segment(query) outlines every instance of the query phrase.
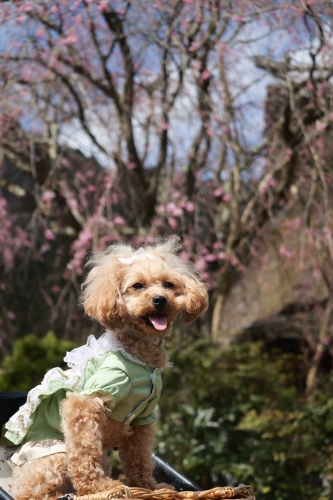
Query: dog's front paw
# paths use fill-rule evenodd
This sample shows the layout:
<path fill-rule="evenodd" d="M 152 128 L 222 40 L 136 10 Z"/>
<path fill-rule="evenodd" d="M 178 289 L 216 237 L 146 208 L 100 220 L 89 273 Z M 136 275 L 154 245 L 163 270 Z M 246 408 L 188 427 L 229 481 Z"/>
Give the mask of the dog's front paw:
<path fill-rule="evenodd" d="M 159 483 L 157 484 L 156 484 L 155 488 L 156 490 L 165 489 L 171 490 L 175 491 L 175 490 L 174 486 L 170 485 L 166 483 Z"/>
<path fill-rule="evenodd" d="M 89 484 L 85 484 L 77 485 L 76 490 L 77 495 L 80 496 L 103 492 L 108 490 L 112 490 L 116 488 L 123 488 L 123 483 L 118 480 L 106 479 L 108 480 L 90 482 Z"/>
<path fill-rule="evenodd" d="M 104 491 L 123 487 L 123 483 L 119 480 L 113 480 L 111 479 L 102 483 L 101 483 L 100 487 L 98 490 L 98 492 L 100 492 Z"/>

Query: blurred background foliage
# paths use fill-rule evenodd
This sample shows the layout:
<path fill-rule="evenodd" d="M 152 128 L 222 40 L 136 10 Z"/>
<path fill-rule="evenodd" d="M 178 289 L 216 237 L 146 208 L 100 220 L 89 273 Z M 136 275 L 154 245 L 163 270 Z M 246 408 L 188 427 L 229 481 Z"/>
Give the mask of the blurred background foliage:
<path fill-rule="evenodd" d="M 234 344 L 223 350 L 209 341 L 198 338 L 174 346 L 172 357 L 175 367 L 165 372 L 163 396 L 161 400 L 160 425 L 158 436 L 158 450 L 163 457 L 206 489 L 220 484 L 252 484 L 259 499 L 283 500 L 288 499 L 325 499 L 332 498 L 329 487 L 333 472 L 332 452 L 333 410 L 333 378 L 331 374 L 321 376 L 315 391 L 308 397 L 304 394 L 305 383 L 302 357 L 294 353 L 286 353 L 262 342 Z"/>
<path fill-rule="evenodd" d="M 75 347 L 74 342 L 58 339 L 51 330 L 44 338 L 40 339 L 34 334 L 30 334 L 18 340 L 14 343 L 13 352 L 4 359 L 0 370 L 0 392 L 21 391 L 28 391 L 41 382 L 46 371 L 54 367 L 59 366 L 63 368 L 67 367 L 63 360 L 66 352 L 71 350 Z"/>

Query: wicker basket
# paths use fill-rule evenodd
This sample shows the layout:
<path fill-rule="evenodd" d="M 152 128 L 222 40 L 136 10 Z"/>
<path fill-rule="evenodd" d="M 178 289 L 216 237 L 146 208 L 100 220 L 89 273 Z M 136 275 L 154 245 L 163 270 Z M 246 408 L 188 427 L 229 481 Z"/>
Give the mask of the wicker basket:
<path fill-rule="evenodd" d="M 152 491 L 144 489 L 122 486 L 106 491 L 93 494 L 76 497 L 77 500 L 100 500 L 123 499 L 130 498 L 136 500 L 200 500 L 216 500 L 229 499 L 240 500 L 244 499 L 249 500 L 255 500 L 251 486 L 227 487 L 218 487 L 204 491 L 190 491 L 178 492 L 168 489 L 163 489 Z"/>

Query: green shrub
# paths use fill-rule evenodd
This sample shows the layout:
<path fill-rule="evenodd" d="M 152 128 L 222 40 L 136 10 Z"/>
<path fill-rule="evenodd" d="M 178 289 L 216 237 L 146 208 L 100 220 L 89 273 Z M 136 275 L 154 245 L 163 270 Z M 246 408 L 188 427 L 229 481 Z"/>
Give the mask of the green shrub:
<path fill-rule="evenodd" d="M 164 373 L 164 386 L 160 406 L 160 422 L 158 452 L 170 463 L 206 489 L 219 485 L 232 484 L 250 484 L 255 488 L 258 499 L 281 500 L 308 500 L 333 498 L 331 490 L 333 437 L 333 377 L 327 377 L 319 380 L 317 389 L 309 399 L 304 396 L 304 367 L 299 356 L 269 351 L 260 343 L 235 344 L 223 350 L 207 341 L 199 340 L 174 349 L 172 360 L 175 366 Z"/>
<path fill-rule="evenodd" d="M 57 366 L 64 368 L 68 365 L 63 362 L 63 358 L 67 351 L 71 350 L 76 346 L 71 342 L 57 339 L 53 332 L 48 332 L 44 338 L 40 339 L 34 334 L 28 335 L 22 339 L 17 340 L 14 344 L 13 353 L 5 358 L 2 364 L 0 379 L 0 392 L 21 391 L 27 391 L 41 382 L 47 370 Z"/>

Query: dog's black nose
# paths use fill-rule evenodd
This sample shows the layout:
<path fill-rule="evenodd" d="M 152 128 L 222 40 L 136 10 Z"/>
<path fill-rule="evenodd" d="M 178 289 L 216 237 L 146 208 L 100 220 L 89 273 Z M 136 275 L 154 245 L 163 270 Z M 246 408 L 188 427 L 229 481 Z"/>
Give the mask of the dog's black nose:
<path fill-rule="evenodd" d="M 154 296 L 152 300 L 153 303 L 156 308 L 161 309 L 165 307 L 167 303 L 167 301 L 166 297 L 162 296 Z"/>

